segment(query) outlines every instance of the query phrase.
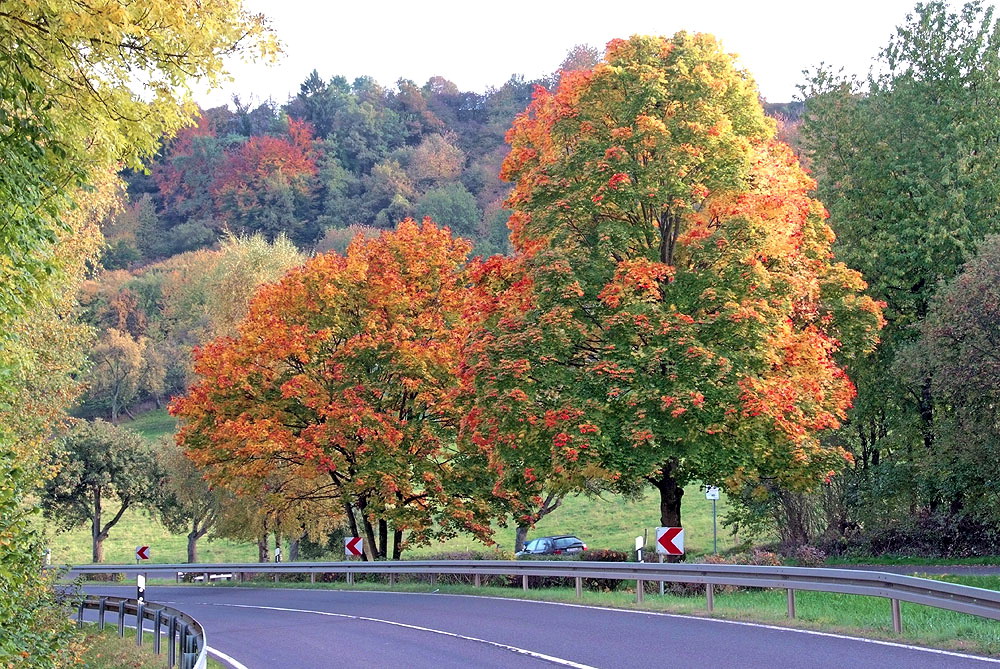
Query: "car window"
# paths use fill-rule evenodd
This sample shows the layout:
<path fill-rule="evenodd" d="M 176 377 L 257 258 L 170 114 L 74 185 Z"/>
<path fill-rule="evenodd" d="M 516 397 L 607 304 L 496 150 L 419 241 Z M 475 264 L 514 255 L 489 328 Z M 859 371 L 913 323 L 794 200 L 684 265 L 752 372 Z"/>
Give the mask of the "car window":
<path fill-rule="evenodd" d="M 525 546 L 525 550 L 530 551 L 536 551 L 541 550 L 543 545 L 541 539 L 536 539 L 531 541 Z"/>
<path fill-rule="evenodd" d="M 567 538 L 561 538 L 555 540 L 555 546 L 557 549 L 562 548 L 566 548 L 576 546 L 582 543 L 580 540 L 574 537 L 569 537 Z"/>

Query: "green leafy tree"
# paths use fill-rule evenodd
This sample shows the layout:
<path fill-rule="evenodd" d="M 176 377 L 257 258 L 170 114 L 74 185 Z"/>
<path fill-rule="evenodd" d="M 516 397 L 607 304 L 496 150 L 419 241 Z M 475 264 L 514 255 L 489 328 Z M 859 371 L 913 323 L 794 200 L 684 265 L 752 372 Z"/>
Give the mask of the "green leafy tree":
<path fill-rule="evenodd" d="M 457 235 L 468 238 L 479 238 L 482 216 L 471 193 L 460 183 L 450 183 L 443 186 L 431 189 L 417 200 L 415 208 L 417 217 L 421 218 L 428 217 L 442 225 L 446 225 Z"/>
<path fill-rule="evenodd" d="M 466 422 L 477 442 L 494 449 L 494 464 L 515 504 L 538 506 L 549 477 L 576 478 L 594 464 L 606 470 L 624 492 L 650 483 L 660 492 L 661 524 L 679 525 L 684 484 L 694 481 L 739 485 L 772 476 L 806 488 L 844 464 L 844 452 L 818 438 L 843 418 L 854 391 L 838 360 L 873 346 L 879 323 L 878 306 L 860 294 L 864 286 L 858 274 L 830 260 L 831 235 L 819 203 L 808 196 L 813 185 L 787 148 L 773 140 L 774 124 L 764 117 L 755 85 L 709 35 L 680 33 L 670 38 L 640 37 L 609 42 L 605 60 L 591 71 L 565 72 L 555 93 L 541 89 L 507 135 L 512 147 L 502 174 L 516 185 L 510 198 L 512 241 L 521 258 L 511 269 L 494 262 L 501 291 L 479 351 L 472 352 L 479 403 Z"/>
<path fill-rule="evenodd" d="M 103 542 L 128 509 L 144 506 L 154 510 L 160 493 L 161 474 L 152 448 L 134 431 L 99 420 L 91 422 L 82 422 L 72 429 L 63 441 L 63 452 L 57 455 L 58 473 L 46 482 L 42 497 L 42 505 L 50 519 L 66 528 L 87 524 L 91 529 L 93 562 L 99 563 L 104 561 Z"/>
<path fill-rule="evenodd" d="M 92 330 L 75 319 L 77 308 L 74 297 L 89 264 L 95 263 L 101 243 L 97 223 L 113 206 L 115 190 L 111 174 L 106 172 L 87 196 L 78 198 L 81 206 L 61 217 L 66 229 L 60 233 L 53 255 L 63 270 L 49 277 L 44 296 L 34 302 L 19 316 L 2 320 L 8 326 L 0 351 L 0 472 L 0 598 L 0 665 L 26 664 L 44 667 L 70 661 L 66 644 L 69 628 L 64 609 L 55 604 L 50 579 L 38 576 L 43 544 L 34 515 L 40 463 L 47 456 L 51 432 L 63 423 L 65 412 L 83 390 L 79 378 L 87 363 L 86 350 L 93 338 Z"/>
<path fill-rule="evenodd" d="M 878 506 L 864 492 L 894 489 L 893 496 L 904 497 L 899 517 L 912 518 L 918 507 L 934 511 L 958 500 L 935 486 L 932 479 L 938 454 L 935 423 L 951 410 L 935 399 L 932 378 L 899 375 L 895 368 L 907 359 L 940 284 L 956 275 L 986 235 L 1000 230 L 1000 184 L 995 175 L 1000 156 L 1000 123 L 995 102 L 1000 96 L 1000 33 L 992 9 L 973 1 L 955 9 L 942 2 L 919 3 L 879 55 L 871 76 L 861 81 L 822 67 L 812 72 L 804 91 L 807 105 L 801 133 L 805 149 L 818 176 L 820 197 L 827 204 L 837 236 L 836 256 L 863 273 L 875 298 L 884 302 L 887 325 L 876 359 L 859 364 L 851 371 L 859 386 L 859 395 L 846 436 L 857 461 L 855 493 L 859 496 L 858 514 Z"/>
<path fill-rule="evenodd" d="M 226 506 L 236 503 L 233 498 L 224 488 L 212 486 L 204 479 L 204 475 L 171 439 L 164 439 L 158 444 L 156 452 L 160 467 L 164 475 L 164 488 L 159 507 L 159 515 L 165 526 L 172 531 L 187 534 L 187 563 L 198 562 L 197 542 L 215 527 Z"/>
<path fill-rule="evenodd" d="M 6 354 L 14 329 L 10 326 L 56 285 L 52 279 L 61 264 L 55 251 L 62 225 L 60 214 L 68 210 L 80 184 L 95 180 L 105 170 L 123 163 L 133 168 L 154 152 L 162 135 L 174 132 L 191 117 L 188 84 L 195 79 L 214 80 L 221 68 L 223 56 L 246 44 L 259 43 L 266 54 L 274 52 L 274 42 L 265 36 L 263 19 L 246 14 L 237 0 L 190 5 L 162 2 L 25 1 L 0 5 L 0 174 L 0 346 Z M 10 546 L 27 547 L 37 545 L 25 535 L 24 496 L 39 473 L 26 461 L 20 461 L 9 430 L 0 427 L 0 455 L 4 484 L 0 505 L 0 557 L 5 567 L 0 572 L 0 661 L 53 667 L 64 647 L 56 626 L 46 626 L 39 617 L 49 601 L 39 595 L 37 563 L 29 549 L 19 555 Z M 6 387 L 15 371 L 7 365 L 0 367 L 0 384 Z"/>
<path fill-rule="evenodd" d="M 950 512 L 961 517 L 969 516 L 985 526 L 996 526 L 1000 516 L 995 502 L 1000 472 L 1000 432 L 996 419 L 996 408 L 1000 398 L 1000 237 L 993 235 L 982 244 L 979 251 L 955 278 L 938 291 L 931 303 L 928 317 L 921 323 L 921 338 L 901 367 L 912 378 L 929 377 L 939 404 L 949 410 L 940 412 L 937 420 L 935 457 L 927 461 L 926 479 L 935 483 L 938 495 L 950 501 Z"/>

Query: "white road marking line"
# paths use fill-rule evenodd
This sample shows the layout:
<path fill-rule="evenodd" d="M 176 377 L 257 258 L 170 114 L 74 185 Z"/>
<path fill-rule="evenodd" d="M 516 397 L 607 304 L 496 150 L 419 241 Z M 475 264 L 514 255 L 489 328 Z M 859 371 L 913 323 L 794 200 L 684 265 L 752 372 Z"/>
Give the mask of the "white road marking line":
<path fill-rule="evenodd" d="M 611 612 L 674 618 L 743 626 L 846 640 L 905 649 L 966 659 L 977 660 L 989 663 L 1000 664 L 1000 658 L 995 658 L 968 654 L 959 652 L 913 645 L 903 643 L 852 636 L 835 633 L 758 623 L 652 611 L 642 611 L 559 602 L 551 602 L 513 598 L 455 594 L 446 596 L 492 599 L 500 601 L 516 601 L 588 609 L 594 609 Z M 411 594 L 428 596 L 432 593 L 397 593 L 378 591 L 383 594 Z"/>
<path fill-rule="evenodd" d="M 388 620 L 369 617 L 321 611 L 280 607 L 234 604 L 228 604 L 204 602 L 204 605 L 300 613 L 379 623 L 419 631 L 431 633 L 453 638 L 485 644 L 505 650 L 575 669 L 597 669 L 593 666 L 577 663 L 569 660 L 492 641 L 445 631 Z"/>
<path fill-rule="evenodd" d="M 463 597 L 504 601 L 515 601 L 535 604 L 599 610 L 610 612 L 675 618 L 749 627 L 839 639 L 904 649 L 996 664 L 1000 664 L 1000 658 L 995 658 L 883 640 L 873 639 L 828 632 L 750 622 L 662 612 L 642 611 L 559 602 L 502 597 L 456 594 L 412 593 L 385 591 L 331 590 L 322 589 L 280 588 L 278 590 L 290 592 L 313 592 L 320 593 L 343 592 L 395 595 L 405 595 L 447 597 Z"/>
<path fill-rule="evenodd" d="M 206 649 L 208 653 L 216 657 L 229 664 L 234 669 L 248 669 L 248 667 L 227 654 L 212 647 L 208 646 Z"/>

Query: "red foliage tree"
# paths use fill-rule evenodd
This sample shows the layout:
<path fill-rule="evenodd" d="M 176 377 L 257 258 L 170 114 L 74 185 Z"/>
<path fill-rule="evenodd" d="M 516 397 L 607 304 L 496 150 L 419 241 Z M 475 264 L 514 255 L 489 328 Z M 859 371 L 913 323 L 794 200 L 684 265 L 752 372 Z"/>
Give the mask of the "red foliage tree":
<path fill-rule="evenodd" d="M 242 493 L 267 485 L 273 493 L 292 480 L 299 496 L 337 501 L 353 534 L 364 536 L 369 559 L 400 557 L 405 531 L 408 544 L 449 536 L 461 528 L 486 537 L 489 501 L 473 498 L 471 479 L 482 476 L 483 468 L 466 466 L 468 455 L 456 448 L 460 351 L 470 327 L 471 308 L 467 262 L 469 245 L 426 219 L 421 225 L 410 220 L 374 239 L 356 238 L 345 255 L 321 254 L 257 295 L 236 337 L 218 339 L 197 352 L 196 371 L 201 379 L 171 409 L 184 422 L 178 438 L 193 460 L 207 469 L 209 478 Z"/>

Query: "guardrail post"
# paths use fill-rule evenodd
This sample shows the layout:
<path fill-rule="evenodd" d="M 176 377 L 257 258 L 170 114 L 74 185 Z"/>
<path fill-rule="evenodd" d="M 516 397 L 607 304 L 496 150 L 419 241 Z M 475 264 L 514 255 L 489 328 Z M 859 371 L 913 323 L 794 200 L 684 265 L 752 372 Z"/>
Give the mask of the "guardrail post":
<path fill-rule="evenodd" d="M 577 598 L 582 598 L 582 577 L 576 575 L 575 579 L 575 593 Z"/>
<path fill-rule="evenodd" d="M 187 656 L 188 648 L 189 627 L 186 622 L 181 622 L 179 632 L 179 649 L 180 657 L 178 663 L 181 669 L 187 669 L 189 665 Z"/>
<path fill-rule="evenodd" d="M 640 580 L 636 580 L 636 604 L 642 604 L 644 600 L 644 581 Z"/>
<path fill-rule="evenodd" d="M 85 606 L 85 602 L 81 601 L 78 607 L 77 620 L 77 627 L 82 629 L 83 623 L 83 614 Z"/>
<path fill-rule="evenodd" d="M 156 609 L 153 628 L 153 649 L 155 654 L 158 655 L 161 653 L 161 631 L 162 625 L 161 621 L 162 617 L 162 612 L 160 609 Z"/>
<path fill-rule="evenodd" d="M 136 613 L 136 646 L 141 647 L 143 643 L 144 617 L 145 606 L 142 602 L 137 602 Z"/>
<path fill-rule="evenodd" d="M 125 600 L 121 600 L 119 603 L 118 633 L 119 639 L 124 637 L 125 606 Z"/>
<path fill-rule="evenodd" d="M 98 611 L 98 629 L 102 631 L 105 627 L 106 598 L 102 597 L 99 602 Z"/>
<path fill-rule="evenodd" d="M 787 592 L 787 617 L 791 619 L 796 618 L 796 611 L 795 590 L 788 587 Z"/>
<path fill-rule="evenodd" d="M 526 575 L 522 575 L 522 588 L 525 592 L 529 590 L 528 576 Z"/>
<path fill-rule="evenodd" d="M 902 626 L 900 605 L 900 601 L 897 599 L 891 599 L 891 606 L 893 630 L 897 634 L 902 634 Z"/>
<path fill-rule="evenodd" d="M 478 588 L 479 587 L 481 587 L 481 576 L 479 573 L 475 573 L 477 574 L 474 574 L 474 586 Z"/>
<path fill-rule="evenodd" d="M 273 581 L 274 583 L 278 583 L 279 581 L 279 576 L 278 572 L 274 572 L 276 573 L 273 573 Z"/>
<path fill-rule="evenodd" d="M 395 577 L 396 577 L 395 573 L 390 572 L 388 575 L 389 587 L 394 587 L 395 583 Z"/>
<path fill-rule="evenodd" d="M 196 636 L 192 634 L 189 626 L 185 623 L 182 629 L 181 650 L 182 654 L 180 663 L 181 669 L 193 669 L 197 657 L 196 644 Z"/>
<path fill-rule="evenodd" d="M 203 585 L 209 585 L 210 581 L 210 573 L 204 573 L 203 576 Z"/>
<path fill-rule="evenodd" d="M 176 663 L 176 642 L 177 622 L 176 615 L 172 615 L 168 617 L 168 648 L 167 667 L 174 667 Z"/>
<path fill-rule="evenodd" d="M 310 582 L 313 586 L 316 582 L 316 573 L 314 572 L 310 572 Z"/>
<path fill-rule="evenodd" d="M 354 585 L 354 573 L 350 571 L 349 570 L 346 574 L 346 581 L 348 585 Z"/>
<path fill-rule="evenodd" d="M 706 601 L 707 609 L 710 613 L 714 611 L 714 584 L 710 583 L 706 583 Z"/>

